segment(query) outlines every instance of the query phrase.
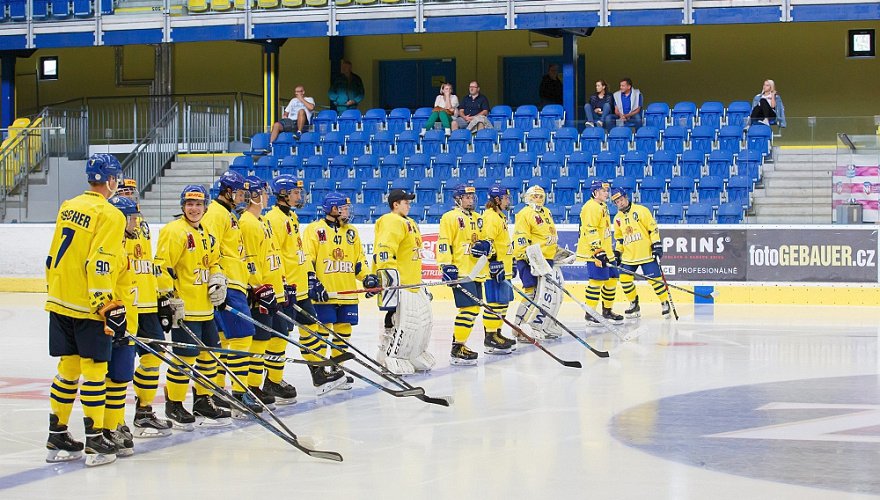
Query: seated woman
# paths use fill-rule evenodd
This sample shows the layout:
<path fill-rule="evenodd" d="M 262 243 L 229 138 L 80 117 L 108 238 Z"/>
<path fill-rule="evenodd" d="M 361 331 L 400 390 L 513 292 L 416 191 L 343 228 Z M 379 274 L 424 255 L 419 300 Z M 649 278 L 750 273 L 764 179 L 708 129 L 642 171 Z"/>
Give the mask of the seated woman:
<path fill-rule="evenodd" d="M 455 120 L 458 112 L 459 102 L 457 96 L 452 93 L 452 85 L 449 83 L 443 83 L 440 89 L 440 93 L 435 100 L 433 112 L 429 117 L 423 129 L 428 130 L 433 129 L 435 123 L 439 120 L 449 136 L 451 130 L 456 130 L 458 126 Z"/>
<path fill-rule="evenodd" d="M 596 126 L 602 127 L 604 125 L 606 129 L 612 128 L 615 123 L 615 117 L 613 113 L 613 96 L 607 92 L 607 83 L 603 80 L 597 80 L 595 86 L 597 91 L 591 95 L 588 102 L 584 107 L 587 120 L 586 125 L 591 127 Z"/>
<path fill-rule="evenodd" d="M 768 125 L 776 123 L 780 128 L 786 127 L 786 123 L 783 103 L 781 97 L 777 94 L 774 80 L 769 79 L 764 81 L 762 91 L 754 97 L 752 102 L 753 108 L 750 116 L 750 120 L 752 124 L 759 122 Z"/>

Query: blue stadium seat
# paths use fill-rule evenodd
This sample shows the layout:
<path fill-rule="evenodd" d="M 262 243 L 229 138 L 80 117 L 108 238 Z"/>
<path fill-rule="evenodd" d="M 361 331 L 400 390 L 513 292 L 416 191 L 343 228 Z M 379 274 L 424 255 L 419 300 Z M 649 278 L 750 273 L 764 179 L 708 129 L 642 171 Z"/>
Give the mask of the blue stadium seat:
<path fill-rule="evenodd" d="M 451 177 L 453 169 L 457 166 L 457 159 L 455 155 L 450 153 L 442 153 L 433 160 L 432 172 L 431 170 L 432 177 L 442 180 L 448 179 Z"/>
<path fill-rule="evenodd" d="M 700 202 L 700 203 L 691 204 L 688 208 L 686 214 L 686 222 L 689 224 L 708 224 L 712 222 L 714 209 L 711 203 Z"/>
<path fill-rule="evenodd" d="M 285 157 L 290 155 L 296 142 L 296 140 L 292 132 L 282 132 L 277 137 L 274 143 L 271 144 L 272 151 L 272 155 L 281 158 Z"/>
<path fill-rule="evenodd" d="M 426 123 L 433 111 L 433 107 L 421 107 L 417 108 L 413 114 L 411 122 L 413 130 L 419 130 L 424 129 Z"/>
<path fill-rule="evenodd" d="M 317 150 L 317 147 L 320 142 L 320 135 L 315 132 L 304 132 L 300 137 L 296 144 L 296 154 L 301 157 L 306 158 L 315 154 Z"/>
<path fill-rule="evenodd" d="M 238 167 L 245 170 L 254 166 L 254 161 L 252 156 L 243 155 L 235 157 L 229 169 L 235 169 Z"/>
<path fill-rule="evenodd" d="M 617 174 L 617 168 L 619 164 L 620 156 L 614 152 L 608 151 L 602 151 L 596 158 L 594 162 L 595 172 L 595 176 L 604 179 L 609 179 L 615 177 Z"/>
<path fill-rule="evenodd" d="M 100 10 L 102 14 L 107 15 L 114 13 L 115 6 L 113 0 L 100 0 Z"/>
<path fill-rule="evenodd" d="M 554 151 L 567 155 L 573 154 L 578 145 L 578 141 L 579 135 L 577 129 L 573 127 L 563 127 L 555 130 L 553 141 Z"/>
<path fill-rule="evenodd" d="M 560 205 L 571 206 L 575 204 L 576 200 L 576 196 L 580 191 L 580 181 L 578 178 L 569 176 L 559 178 L 553 187 L 554 200 L 556 204 Z"/>
<path fill-rule="evenodd" d="M 395 108 L 391 110 L 386 121 L 386 128 L 392 137 L 397 135 L 410 127 L 411 121 L 411 113 L 409 109 L 405 108 Z"/>
<path fill-rule="evenodd" d="M 355 161 L 354 170 L 355 174 L 355 178 L 363 180 L 374 177 L 376 172 L 375 171 L 378 165 L 378 157 L 371 154 L 365 154 L 358 157 Z"/>
<path fill-rule="evenodd" d="M 741 150 L 737 156 L 737 175 L 746 175 L 754 182 L 760 181 L 761 176 L 761 168 L 763 164 L 763 156 L 759 151 L 745 150 Z"/>
<path fill-rule="evenodd" d="M 561 105 L 555 104 L 548 104 L 541 109 L 540 116 L 540 126 L 552 130 L 556 130 L 564 125 L 565 117 L 564 109 Z"/>
<path fill-rule="evenodd" d="M 708 175 L 713 176 L 718 176 L 724 179 L 730 178 L 731 172 L 731 167 L 733 164 L 733 154 L 729 152 L 721 150 L 714 150 L 709 154 L 707 162 L 708 168 Z"/>
<path fill-rule="evenodd" d="M 495 130 L 502 131 L 506 130 L 510 126 L 513 119 L 513 112 L 510 106 L 504 105 L 497 105 L 492 107 L 487 117 L 488 121 L 492 124 Z"/>
<path fill-rule="evenodd" d="M 705 160 L 705 156 L 699 151 L 689 150 L 682 153 L 679 163 L 680 169 L 680 176 L 687 177 L 691 179 L 696 179 L 702 175 L 702 170 Z"/>
<path fill-rule="evenodd" d="M 311 182 L 310 192 L 312 204 L 320 204 L 326 195 L 336 189 L 336 180 L 324 178 L 318 179 Z"/>
<path fill-rule="evenodd" d="M 736 202 L 741 204 L 744 208 L 750 206 L 750 195 L 754 186 L 752 179 L 747 175 L 735 175 L 730 177 L 726 187 L 727 199 L 728 203 Z"/>
<path fill-rule="evenodd" d="M 436 203 L 429 206 L 426 212 L 425 222 L 431 224 L 435 224 L 439 223 L 441 218 L 443 214 L 447 212 L 449 209 L 447 205 L 443 203 Z"/>
<path fill-rule="evenodd" d="M 551 137 L 551 132 L 549 128 L 538 127 L 530 130 L 527 135 L 526 140 L 526 149 L 530 152 L 540 155 L 547 151 L 548 151 Z"/>
<path fill-rule="evenodd" d="M 438 177 L 432 177 L 419 180 L 415 193 L 417 197 L 417 202 L 422 205 L 430 205 L 437 202 L 442 188 L 442 179 Z"/>
<path fill-rule="evenodd" d="M 345 145 L 345 152 L 352 157 L 356 158 L 364 154 L 367 146 L 370 142 L 370 137 L 368 133 L 361 131 L 355 131 L 348 135 Z"/>
<path fill-rule="evenodd" d="M 760 123 L 750 126 L 747 132 L 747 148 L 750 150 L 759 152 L 763 155 L 766 156 L 770 154 L 772 146 L 772 129 L 767 125 Z"/>
<path fill-rule="evenodd" d="M 514 204 L 519 200 L 521 195 L 523 191 L 522 180 L 518 178 L 514 177 L 505 177 L 501 179 L 500 185 L 504 188 L 509 190 L 511 199 Z"/>
<path fill-rule="evenodd" d="M 629 149 L 633 136 L 633 130 L 629 127 L 613 127 L 609 133 L 607 141 L 608 145 L 608 150 L 620 156 L 624 155 Z"/>
<path fill-rule="evenodd" d="M 512 127 L 502 131 L 500 139 L 500 151 L 506 153 L 511 156 L 513 156 L 520 152 L 524 141 L 524 134 L 523 130 L 516 127 Z"/>
<path fill-rule="evenodd" d="M 720 197 L 724 184 L 724 179 L 718 176 L 708 175 L 710 176 L 705 176 L 700 179 L 697 189 L 699 201 L 703 203 L 709 203 L 715 206 L 720 205 Z"/>
<path fill-rule="evenodd" d="M 701 126 L 707 126 L 711 127 L 716 131 L 720 129 L 722 119 L 724 112 L 724 107 L 722 103 L 717 101 L 707 101 L 702 104 L 699 110 L 699 122 Z"/>
<path fill-rule="evenodd" d="M 379 158 L 385 157 L 384 156 L 391 153 L 392 147 L 395 141 L 395 133 L 389 130 L 383 130 L 374 134 L 370 142 L 371 146 L 370 153 Z"/>
<path fill-rule="evenodd" d="M 358 195 L 362 192 L 363 182 L 361 179 L 351 178 L 346 178 L 339 181 L 337 190 L 352 200 L 356 200 Z"/>
<path fill-rule="evenodd" d="M 537 157 L 534 153 L 528 152 L 519 152 L 513 158 L 513 176 L 520 179 L 531 178 L 534 174 L 534 168 L 536 167 Z"/>
<path fill-rule="evenodd" d="M 564 155 L 553 151 L 549 151 L 542 154 L 539 160 L 541 176 L 548 180 L 555 180 L 560 176 L 561 168 L 564 162 Z"/>
<path fill-rule="evenodd" d="M 660 205 L 656 219 L 657 222 L 661 224 L 676 224 L 681 223 L 683 216 L 683 207 L 681 204 L 673 203 L 665 203 Z"/>
<path fill-rule="evenodd" d="M 593 157 L 589 152 L 583 151 L 576 151 L 570 155 L 566 163 L 568 170 L 568 176 L 576 177 L 580 179 L 584 179 L 588 176 L 590 167 L 592 166 L 593 161 Z"/>
<path fill-rule="evenodd" d="M 461 159 L 458 164 L 458 178 L 464 181 L 474 180 L 478 175 L 478 171 L 483 165 L 483 156 L 476 153 L 466 153 Z"/>
<path fill-rule="evenodd" d="M 537 107 L 533 105 L 521 105 L 516 108 L 513 121 L 515 127 L 527 132 L 537 126 L 538 117 L 539 115 Z"/>
<path fill-rule="evenodd" d="M 678 204 L 689 204 L 691 200 L 691 195 L 694 189 L 694 179 L 687 177 L 673 177 L 670 182 L 668 190 L 670 202 Z"/>
<path fill-rule="evenodd" d="M 397 154 L 389 154 L 382 158 L 380 162 L 380 178 L 388 180 L 398 178 L 402 175 L 401 171 L 404 166 L 404 159 L 403 155 Z"/>
<path fill-rule="evenodd" d="M 484 177 L 475 178 L 472 183 L 476 190 L 476 206 L 482 206 L 488 198 L 488 192 L 490 188 L 498 182 L 497 180 Z"/>
<path fill-rule="evenodd" d="M 640 195 L 639 202 L 644 205 L 654 205 L 662 202 L 662 196 L 665 190 L 666 180 L 660 176 L 647 176 L 642 181 L 639 191 Z"/>
<path fill-rule="evenodd" d="M 696 104 L 693 102 L 686 101 L 682 102 L 676 103 L 672 111 L 672 124 L 678 126 L 682 126 L 689 130 L 693 128 L 695 115 L 697 110 Z"/>
<path fill-rule="evenodd" d="M 744 128 L 751 113 L 752 107 L 750 103 L 746 101 L 734 101 L 728 106 L 726 114 L 727 120 L 727 125 L 737 126 L 741 129 Z"/>
<path fill-rule="evenodd" d="M 658 102 L 649 104 L 645 112 L 645 125 L 654 127 L 662 131 L 667 125 L 668 118 L 670 115 L 670 109 L 668 104 L 663 102 Z"/>
<path fill-rule="evenodd" d="M 418 205 L 414 203 L 410 205 L 410 210 L 408 216 L 412 219 L 418 223 L 424 223 L 424 219 L 426 211 L 426 207 L 422 205 Z"/>
<path fill-rule="evenodd" d="M 618 187 L 623 189 L 631 196 L 636 190 L 637 185 L 637 181 L 635 177 L 629 176 L 621 176 L 612 179 L 611 181 L 612 187 Z M 608 205 L 612 205 L 613 203 L 609 201 Z"/>
<path fill-rule="evenodd" d="M 352 157 L 344 154 L 333 156 L 329 163 L 329 174 L 331 179 L 340 180 L 348 178 L 352 167 Z"/>
<path fill-rule="evenodd" d="M 388 188 L 388 182 L 386 179 L 378 178 L 366 179 L 363 189 L 363 202 L 375 206 L 383 203 L 383 197 Z"/>
<path fill-rule="evenodd" d="M 306 158 L 303 162 L 302 168 L 303 172 L 303 179 L 308 181 L 322 178 L 323 177 L 326 165 L 326 158 L 320 155 L 313 155 Z"/>
<path fill-rule="evenodd" d="M 271 146 L 269 140 L 271 136 L 267 133 L 260 133 L 252 135 L 251 140 L 250 149 L 242 154 L 253 156 L 260 156 L 268 154 L 271 152 Z"/>
<path fill-rule="evenodd" d="M 484 156 L 488 156 L 495 152 L 495 147 L 498 142 L 499 132 L 495 129 L 482 129 L 477 132 L 473 139 L 474 151 L 475 152 Z"/>
<path fill-rule="evenodd" d="M 343 145 L 345 141 L 345 136 L 340 132 L 336 131 L 332 131 L 322 135 L 321 148 L 321 154 L 325 156 L 330 157 L 340 154 Z"/>
<path fill-rule="evenodd" d="M 361 112 L 357 109 L 349 109 L 342 112 L 343 113 L 337 117 L 337 129 L 343 136 L 347 136 L 357 130 L 362 118 Z"/>
<path fill-rule="evenodd" d="M 326 134 L 334 129 L 337 121 L 338 115 L 336 110 L 321 110 L 312 120 L 313 130 L 320 135 Z"/>
<path fill-rule="evenodd" d="M 306 224 L 312 222 L 319 219 L 323 216 L 323 211 L 320 207 L 320 204 L 311 204 L 297 210 L 297 214 L 300 224 Z"/>
<path fill-rule="evenodd" d="M 510 156 L 504 153 L 491 153 L 486 159 L 485 165 L 486 169 L 486 177 L 494 179 L 500 179 L 506 175 L 506 171 L 510 164 Z"/>
<path fill-rule="evenodd" d="M 447 140 L 447 152 L 455 155 L 455 156 L 460 157 L 469 151 L 469 147 L 472 141 L 472 133 L 466 129 L 459 129 L 451 132 L 451 134 Z"/>
<path fill-rule="evenodd" d="M 687 136 L 687 130 L 685 127 L 675 126 L 670 126 L 665 129 L 663 133 L 663 137 L 662 141 L 663 145 L 663 149 L 674 152 L 677 154 L 682 154 Z"/>
<path fill-rule="evenodd" d="M 267 180 L 271 179 L 273 171 L 278 169 L 279 159 L 273 156 L 265 156 L 260 158 L 259 158 L 252 169 L 248 169 L 249 174 L 254 175 L 262 179 Z"/>
<path fill-rule="evenodd" d="M 384 109 L 368 109 L 361 120 L 362 126 L 362 130 L 367 136 L 371 136 L 380 130 L 384 130 L 387 118 L 386 113 Z"/>
<path fill-rule="evenodd" d="M 648 126 L 643 126 L 636 131 L 635 138 L 635 149 L 649 155 L 654 154 L 658 147 L 660 139 L 660 131 L 656 127 Z"/>
<path fill-rule="evenodd" d="M 648 159 L 646 153 L 639 151 L 629 151 L 624 156 L 622 162 L 624 176 L 634 176 L 638 181 L 644 178 Z"/>
<path fill-rule="evenodd" d="M 606 133 L 604 128 L 598 127 L 589 127 L 584 129 L 581 135 L 581 150 L 586 152 L 593 156 L 598 155 L 601 151 L 606 139 Z"/>
<path fill-rule="evenodd" d="M 700 125 L 693 128 L 690 135 L 690 149 L 697 150 L 704 154 L 708 154 L 712 151 L 715 139 L 715 129 L 710 126 Z"/>
<path fill-rule="evenodd" d="M 550 204 L 552 205 L 547 205 L 553 220 L 556 224 L 568 223 L 568 210 L 565 205 L 557 204 Z"/>
<path fill-rule="evenodd" d="M 302 158 L 296 155 L 292 155 L 281 159 L 280 163 L 279 168 L 282 173 L 293 175 L 297 177 L 299 176 L 299 171 L 302 166 Z"/>
<path fill-rule="evenodd" d="M 446 142 L 445 130 L 427 130 L 421 141 L 422 152 L 430 157 L 434 157 L 441 153 Z"/>
<path fill-rule="evenodd" d="M 737 224 L 742 222 L 744 217 L 744 209 L 739 203 L 733 202 L 729 202 L 720 205 L 718 209 L 717 218 L 717 222 L 720 224 Z"/>
<path fill-rule="evenodd" d="M 676 164 L 677 155 L 673 152 L 661 149 L 654 153 L 651 160 L 651 174 L 656 177 L 660 177 L 667 180 L 671 179 L 674 165 Z"/>
<path fill-rule="evenodd" d="M 409 193 L 413 193 L 416 187 L 416 180 L 409 178 L 400 178 L 398 179 L 394 179 L 391 181 L 389 189 L 391 190 L 396 189 L 400 189 L 405 191 Z"/>
<path fill-rule="evenodd" d="M 91 1 L 89 0 L 73 0 L 73 13 L 75 17 L 81 18 L 85 18 L 92 17 L 93 13 Z"/>
<path fill-rule="evenodd" d="M 431 166 L 431 158 L 429 155 L 422 153 L 416 153 L 405 159 L 404 164 L 406 171 L 406 178 L 415 180 L 427 177 L 428 170 Z"/>
<path fill-rule="evenodd" d="M 724 125 L 719 132 L 718 147 L 719 149 L 733 153 L 738 153 L 742 145 L 743 135 L 743 130 L 742 126 L 736 125 Z"/>
<path fill-rule="evenodd" d="M 406 130 L 397 135 L 396 142 L 396 153 L 405 157 L 408 157 L 416 152 L 416 147 L 420 141 L 419 130 Z"/>
<path fill-rule="evenodd" d="M 351 220 L 353 223 L 360 224 L 369 223 L 373 222 L 372 217 L 373 208 L 369 204 L 359 203 L 353 203 L 350 208 Z"/>

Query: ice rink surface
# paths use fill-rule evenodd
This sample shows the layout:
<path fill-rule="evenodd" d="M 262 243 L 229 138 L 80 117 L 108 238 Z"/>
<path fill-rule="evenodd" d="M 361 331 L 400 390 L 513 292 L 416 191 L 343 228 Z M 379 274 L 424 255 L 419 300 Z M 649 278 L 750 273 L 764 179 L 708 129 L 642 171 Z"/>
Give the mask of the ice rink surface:
<path fill-rule="evenodd" d="M 532 346 L 522 346 L 511 356 L 484 356 L 479 321 L 468 345 L 481 353 L 477 367 L 449 367 L 448 358 L 454 309 L 450 302 L 436 302 L 432 349 L 439 364 L 430 374 L 408 378 L 432 396 L 453 395 L 455 403 L 448 408 L 426 404 L 414 398 L 394 398 L 358 381 L 350 392 L 335 391 L 317 400 L 304 366 L 288 365 L 285 376 L 301 393 L 296 404 L 276 411 L 297 434 L 320 449 L 339 451 L 346 460 L 336 463 L 309 458 L 253 422 L 237 422 L 230 428 L 178 433 L 168 438 L 136 441 L 135 455 L 107 466 L 86 469 L 82 461 L 65 464 L 45 464 L 49 383 L 55 372 L 55 361 L 47 355 L 47 319 L 41 294 L 0 294 L 0 497 L 7 499 L 48 498 L 186 498 L 445 499 L 580 498 L 647 499 L 814 499 L 875 498 L 880 496 L 880 385 L 878 351 L 880 308 L 788 306 L 678 306 L 680 321 L 661 319 L 657 303 L 642 304 L 643 319 L 622 326 L 637 338 L 626 343 L 598 328 L 585 331 L 582 313 L 574 304 L 564 303 L 561 317 L 596 348 L 610 350 L 611 358 L 599 359 L 570 337 L 544 344 L 561 358 L 582 361 L 583 369 L 565 368 Z M 361 304 L 361 323 L 354 331 L 355 344 L 373 354 L 381 318 L 372 304 Z M 79 402 L 70 421 L 74 438 L 83 439 Z M 126 408 L 129 423 L 134 409 Z"/>

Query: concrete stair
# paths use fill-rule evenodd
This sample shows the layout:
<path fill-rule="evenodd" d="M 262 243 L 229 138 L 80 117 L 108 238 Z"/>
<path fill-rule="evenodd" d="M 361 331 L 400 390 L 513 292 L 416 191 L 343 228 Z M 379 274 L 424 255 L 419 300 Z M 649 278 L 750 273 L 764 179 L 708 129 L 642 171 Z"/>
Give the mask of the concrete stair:
<path fill-rule="evenodd" d="M 762 224 L 830 224 L 832 213 L 831 201 L 832 197 L 832 174 L 836 164 L 836 150 L 827 148 L 817 149 L 801 149 L 789 150 L 776 148 L 774 152 L 774 162 L 765 164 L 763 178 L 763 188 L 755 191 L 751 222 Z"/>
<path fill-rule="evenodd" d="M 140 202 L 141 213 L 148 222 L 167 223 L 180 213 L 180 193 L 187 184 L 199 184 L 209 189 L 219 176 L 227 170 L 232 157 L 197 157 L 179 157 L 175 160 L 171 164 L 141 197 Z"/>

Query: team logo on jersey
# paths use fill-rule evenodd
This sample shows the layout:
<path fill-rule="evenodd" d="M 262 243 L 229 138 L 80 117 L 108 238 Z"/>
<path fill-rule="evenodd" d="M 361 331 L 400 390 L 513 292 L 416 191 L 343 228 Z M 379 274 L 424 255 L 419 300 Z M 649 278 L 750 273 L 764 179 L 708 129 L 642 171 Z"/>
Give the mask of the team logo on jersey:
<path fill-rule="evenodd" d="M 463 218 L 462 217 L 458 217 L 458 222 L 460 230 L 465 228 L 465 223 Z"/>
<path fill-rule="evenodd" d="M 134 248 L 134 255 L 135 259 L 141 259 L 142 255 L 143 255 L 143 251 L 140 244 L 136 244 Z"/>
<path fill-rule="evenodd" d="M 638 213 L 634 212 L 632 214 L 633 221 L 638 222 L 639 220 L 639 218 Z"/>
<path fill-rule="evenodd" d="M 324 229 L 319 229 L 317 232 L 318 242 L 323 244 L 327 241 L 326 232 Z"/>
<path fill-rule="evenodd" d="M 540 216 L 536 214 L 535 217 L 535 221 L 537 225 L 540 225 L 544 223 L 543 218 Z"/>
<path fill-rule="evenodd" d="M 202 263 L 205 268 L 207 268 L 209 265 L 209 259 L 207 255 L 203 255 L 202 259 Z"/>
<path fill-rule="evenodd" d="M 480 229 L 482 229 L 483 225 L 483 220 L 482 218 L 478 218 L 477 221 L 477 227 Z"/>
<path fill-rule="evenodd" d="M 186 249 L 191 252 L 195 251 L 195 247 L 196 248 L 193 235 L 188 233 L 187 236 Z"/>
<path fill-rule="evenodd" d="M 332 251 L 332 255 L 334 259 L 338 260 L 342 260 L 344 257 L 344 251 L 340 248 L 337 247 Z"/>
<path fill-rule="evenodd" d="M 210 247 L 212 248 L 215 246 L 216 240 L 214 236 L 209 234 Z"/>
<path fill-rule="evenodd" d="M 140 223 L 140 233 L 142 234 L 145 239 L 150 240 L 151 236 L 149 226 L 145 220 L 141 220 Z"/>
<path fill-rule="evenodd" d="M 289 221 L 286 221 L 285 226 L 286 226 L 286 230 L 289 236 L 290 235 L 291 235 L 293 231 L 292 232 L 292 227 Z"/>
<path fill-rule="evenodd" d="M 234 214 L 230 212 L 230 218 L 231 228 L 235 229 L 238 228 L 238 220 Z"/>
<path fill-rule="evenodd" d="M 356 238 L 355 231 L 352 229 L 348 229 L 346 233 L 346 239 L 348 243 L 348 244 L 353 245 L 355 241 L 355 236 Z"/>

